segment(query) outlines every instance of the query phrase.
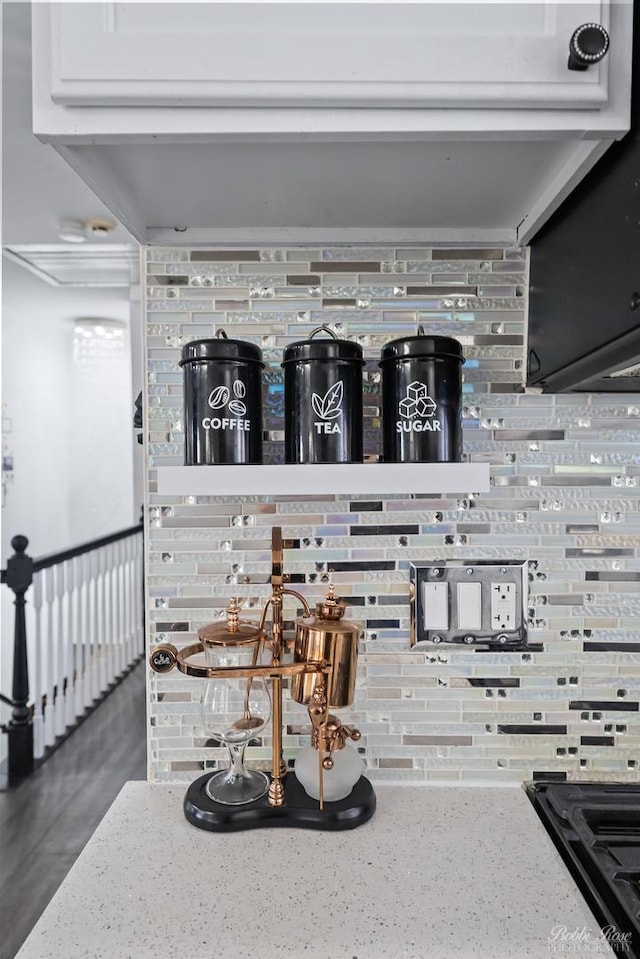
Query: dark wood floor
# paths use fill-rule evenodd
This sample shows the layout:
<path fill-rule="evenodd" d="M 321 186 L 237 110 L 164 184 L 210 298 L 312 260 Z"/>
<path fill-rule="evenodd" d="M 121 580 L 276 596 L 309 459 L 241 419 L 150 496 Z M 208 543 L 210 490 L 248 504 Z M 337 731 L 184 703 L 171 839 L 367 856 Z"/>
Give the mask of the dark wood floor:
<path fill-rule="evenodd" d="M 131 779 L 146 779 L 145 665 L 141 662 L 38 770 L 26 781 L 13 789 L 0 793 L 0 959 L 13 958 L 124 783 Z"/>

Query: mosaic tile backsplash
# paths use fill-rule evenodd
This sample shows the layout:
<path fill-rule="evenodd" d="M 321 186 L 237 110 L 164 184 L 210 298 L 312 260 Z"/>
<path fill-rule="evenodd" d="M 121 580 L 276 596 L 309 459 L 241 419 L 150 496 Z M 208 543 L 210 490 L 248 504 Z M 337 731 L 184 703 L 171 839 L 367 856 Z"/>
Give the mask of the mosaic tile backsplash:
<path fill-rule="evenodd" d="M 540 778 L 638 781 L 640 764 L 640 404 L 630 395 L 539 395 L 523 391 L 527 282 L 526 250 L 339 248 L 235 250 L 152 248 L 147 251 L 148 617 L 150 644 L 168 640 L 179 646 L 195 640 L 198 627 L 221 617 L 231 595 L 239 595 L 255 618 L 269 591 L 271 526 L 279 525 L 289 542 L 284 564 L 294 587 L 315 603 L 331 580 L 363 629 L 356 702 L 341 718 L 357 723 L 368 776 L 374 781 L 504 783 Z M 428 332 L 457 337 L 464 349 L 464 459 L 491 463 L 490 492 L 410 494 L 367 498 L 329 493 L 313 497 L 160 497 L 156 491 L 157 469 L 183 463 L 181 345 L 219 330 L 260 345 L 265 359 L 265 451 L 267 462 L 282 461 L 283 429 L 282 350 L 287 343 L 307 336 L 320 323 L 359 342 L 365 350 L 365 450 L 370 459 L 381 451 L 378 355 L 383 344 L 423 325 Z M 448 559 L 527 559 L 529 570 L 528 649 L 510 652 L 458 647 L 409 648 L 409 562 Z M 224 751 L 207 740 L 199 724 L 199 683 L 175 671 L 167 676 L 149 675 L 149 778 L 189 782 L 205 769 L 224 764 Z M 288 760 L 309 740 L 306 709 L 286 701 L 284 749 Z M 266 737 L 250 748 L 249 761 L 268 769 L 271 741 Z M 298 611 L 293 600 L 284 617 L 292 622 Z"/>

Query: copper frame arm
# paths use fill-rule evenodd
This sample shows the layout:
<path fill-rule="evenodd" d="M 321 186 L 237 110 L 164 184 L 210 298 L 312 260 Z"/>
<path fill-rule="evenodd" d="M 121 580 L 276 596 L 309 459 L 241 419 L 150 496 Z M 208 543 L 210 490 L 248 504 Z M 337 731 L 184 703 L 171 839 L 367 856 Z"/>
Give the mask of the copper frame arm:
<path fill-rule="evenodd" d="M 199 665 L 187 662 L 190 657 L 204 651 L 205 645 L 201 642 L 197 642 L 178 650 L 173 647 L 177 667 L 182 672 L 188 675 L 200 678 L 249 678 L 254 677 L 273 678 L 296 675 L 303 673 L 328 673 L 330 668 L 329 664 L 321 664 L 303 662 L 273 665 L 218 667 Z M 170 644 L 164 644 L 161 648 L 170 651 Z"/>

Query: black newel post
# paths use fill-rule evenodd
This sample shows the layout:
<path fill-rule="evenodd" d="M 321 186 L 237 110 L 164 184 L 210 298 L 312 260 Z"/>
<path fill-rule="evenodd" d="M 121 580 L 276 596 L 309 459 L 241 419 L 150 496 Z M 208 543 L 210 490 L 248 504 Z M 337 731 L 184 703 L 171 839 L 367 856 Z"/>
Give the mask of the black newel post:
<path fill-rule="evenodd" d="M 11 719 L 7 727 L 8 741 L 9 785 L 13 784 L 31 773 L 34 765 L 33 726 L 31 711 L 28 706 L 29 688 L 25 610 L 25 594 L 33 580 L 33 559 L 25 553 L 29 540 L 20 534 L 12 539 L 11 544 L 16 553 L 8 560 L 4 581 L 15 594 L 15 608 L 13 678 L 12 694 L 13 704 Z"/>

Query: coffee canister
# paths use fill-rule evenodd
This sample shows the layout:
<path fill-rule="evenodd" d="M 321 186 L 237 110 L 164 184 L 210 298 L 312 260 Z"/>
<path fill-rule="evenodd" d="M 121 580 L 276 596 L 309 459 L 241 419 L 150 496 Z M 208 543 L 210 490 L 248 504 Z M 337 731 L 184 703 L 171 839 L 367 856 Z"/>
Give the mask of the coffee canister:
<path fill-rule="evenodd" d="M 220 330 L 216 338 L 193 341 L 183 346 L 181 364 L 184 374 L 185 465 L 234 464 L 258 464 L 262 462 L 262 395 L 261 372 L 263 366 L 261 350 L 252 343 L 228 338 Z"/>
<path fill-rule="evenodd" d="M 340 339 L 327 327 L 319 327 L 311 333 L 307 340 L 294 342 L 285 348 L 283 357 L 285 404 L 285 462 L 290 463 L 340 463 L 363 462 L 363 414 L 362 369 L 364 363 L 361 346 L 346 339 Z M 315 339 L 321 333 L 328 334 L 327 338 Z"/>
<path fill-rule="evenodd" d="M 460 462 L 462 453 L 461 404 L 461 369 L 464 359 L 459 342 L 453 338 L 425 335 L 420 327 L 417 335 L 391 341 L 383 347 L 380 365 L 382 372 L 383 458 L 385 462 Z"/>

